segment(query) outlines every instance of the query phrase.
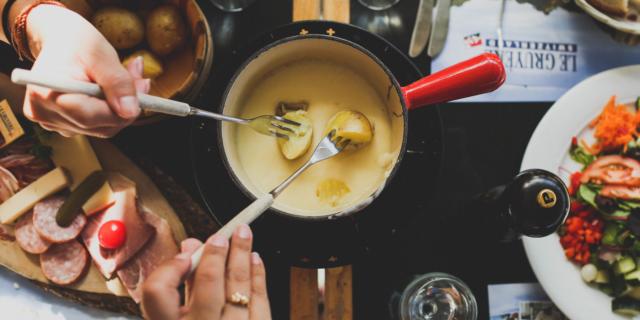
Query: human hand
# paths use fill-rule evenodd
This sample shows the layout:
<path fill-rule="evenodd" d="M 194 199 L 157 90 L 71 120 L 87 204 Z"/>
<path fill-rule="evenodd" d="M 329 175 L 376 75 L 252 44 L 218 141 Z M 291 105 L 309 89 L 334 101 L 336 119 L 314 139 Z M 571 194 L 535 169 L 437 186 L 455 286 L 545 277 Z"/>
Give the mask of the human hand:
<path fill-rule="evenodd" d="M 201 261 L 194 273 L 187 281 L 184 306 L 180 304 L 180 295 L 178 288 L 187 276 L 190 266 L 190 256 L 202 243 L 195 239 L 185 239 L 181 245 L 181 253 L 155 270 L 143 284 L 142 310 L 145 318 L 154 320 L 197 319 L 226 320 L 247 319 L 254 320 L 271 319 L 269 303 L 267 294 L 264 264 L 257 253 L 251 253 L 252 235 L 248 226 L 242 225 L 233 233 L 230 250 L 227 238 L 213 235 L 206 242 Z M 246 307 L 231 303 L 231 298 L 236 292 L 249 298 L 249 303 Z"/>
<path fill-rule="evenodd" d="M 53 74 L 78 80 L 95 82 L 101 86 L 106 96 L 106 100 L 91 97 L 81 94 L 60 94 L 45 88 L 28 85 L 23 110 L 25 116 L 50 131 L 56 131 L 65 136 L 80 134 L 109 138 L 134 121 L 140 112 L 136 91 L 148 92 L 150 85 L 149 80 L 142 79 L 142 60 L 138 58 L 128 66 L 129 71 L 123 67 L 115 50 L 96 28 L 75 12 L 61 7 L 43 4 L 34 8 L 28 16 L 27 29 L 30 50 L 36 58 L 32 71 L 44 74 Z"/>

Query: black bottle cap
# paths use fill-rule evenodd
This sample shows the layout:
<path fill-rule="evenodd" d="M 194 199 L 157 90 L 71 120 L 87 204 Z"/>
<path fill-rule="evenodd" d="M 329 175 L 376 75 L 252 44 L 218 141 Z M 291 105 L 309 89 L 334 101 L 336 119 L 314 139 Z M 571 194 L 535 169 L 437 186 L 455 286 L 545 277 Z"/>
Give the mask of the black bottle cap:
<path fill-rule="evenodd" d="M 554 174 L 545 170 L 537 169 L 531 169 L 520 172 L 508 186 L 505 192 L 505 200 L 508 204 L 508 214 L 514 229 L 520 234 L 531 237 L 543 237 L 553 233 L 562 225 L 568 215 L 570 207 L 570 198 L 566 187 L 562 180 Z"/>

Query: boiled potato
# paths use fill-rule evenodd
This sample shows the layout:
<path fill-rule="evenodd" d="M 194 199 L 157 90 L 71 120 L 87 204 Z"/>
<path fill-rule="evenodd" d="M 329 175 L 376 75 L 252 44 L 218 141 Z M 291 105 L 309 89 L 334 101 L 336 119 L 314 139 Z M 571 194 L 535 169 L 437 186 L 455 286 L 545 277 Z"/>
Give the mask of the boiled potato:
<path fill-rule="evenodd" d="M 148 15 L 146 25 L 147 41 L 152 51 L 159 55 L 167 55 L 179 48 L 185 42 L 187 35 L 185 23 L 179 11 L 175 6 L 169 5 L 161 5 L 155 9 Z"/>
<path fill-rule="evenodd" d="M 364 146 L 369 143 L 373 137 L 373 128 L 370 122 L 365 115 L 357 111 L 349 110 L 347 111 L 341 111 L 337 113 L 329 120 L 324 135 L 328 134 L 332 130 L 336 131 L 335 136 L 350 140 L 349 148 Z"/>
<path fill-rule="evenodd" d="M 107 7 L 97 11 L 92 21 L 94 25 L 116 49 L 129 49 L 139 44 L 144 39 L 144 27 L 142 22 L 138 16 L 132 12 L 124 9 L 113 7 Z"/>
<path fill-rule="evenodd" d="M 163 68 L 162 64 L 159 59 L 155 57 L 152 53 L 146 50 L 139 50 L 129 56 L 123 60 L 123 64 L 125 67 L 132 61 L 139 56 L 142 56 L 143 60 L 143 78 L 153 79 L 159 76 L 163 73 Z"/>
<path fill-rule="evenodd" d="M 69 9 L 79 14 L 86 19 L 89 20 L 93 14 L 93 9 L 91 5 L 89 4 L 87 0 L 59 0 L 59 2 L 63 4 Z"/>
<path fill-rule="evenodd" d="M 295 159 L 305 154 L 311 145 L 313 131 L 311 122 L 306 111 L 301 110 L 289 112 L 282 116 L 286 119 L 300 123 L 300 126 L 288 126 L 295 132 L 289 135 L 289 139 L 278 139 L 278 144 L 283 155 L 290 160 Z"/>
<path fill-rule="evenodd" d="M 350 192 L 350 188 L 342 181 L 337 179 L 329 178 L 320 182 L 317 186 L 316 191 L 316 195 L 321 202 L 328 204 L 333 207 L 337 206 L 343 197 Z"/>

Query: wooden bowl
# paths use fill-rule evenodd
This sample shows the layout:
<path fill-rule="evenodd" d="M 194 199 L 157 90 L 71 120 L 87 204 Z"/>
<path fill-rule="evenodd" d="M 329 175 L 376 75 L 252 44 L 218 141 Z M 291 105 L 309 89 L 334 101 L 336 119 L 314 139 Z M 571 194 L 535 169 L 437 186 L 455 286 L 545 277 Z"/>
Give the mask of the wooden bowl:
<path fill-rule="evenodd" d="M 162 62 L 164 71 L 159 77 L 152 80 L 150 94 L 166 98 L 188 102 L 193 102 L 196 98 L 207 79 L 211 69 L 213 57 L 213 45 L 211 29 L 204 14 L 195 0 L 149 0 L 131 1 L 105 0 L 58 0 L 64 3 L 71 9 L 76 11 L 90 20 L 93 12 L 103 7 L 115 5 L 133 11 L 144 21 L 148 11 L 158 5 L 166 3 L 172 4 L 179 8 L 185 21 L 189 34 L 186 44 L 179 50 L 167 56 L 159 57 Z M 163 115 L 152 113 L 143 113 L 134 124 L 145 124 L 162 119 Z M 143 43 L 131 49 L 125 50 L 118 50 L 121 60 L 137 50 L 149 48 L 144 40 Z M 87 11 L 86 6 L 78 5 L 83 2 L 88 4 L 91 9 Z"/>
<path fill-rule="evenodd" d="M 213 56 L 213 44 L 211 30 L 204 14 L 198 5 L 195 0 L 182 1 L 180 0 L 170 0 L 166 3 L 171 3 L 177 6 L 183 12 L 190 34 L 189 40 L 184 48 L 175 53 L 163 58 L 164 73 L 159 77 L 152 81 L 151 94 L 167 98 L 177 99 L 184 101 L 192 101 L 197 95 L 207 79 L 211 68 Z"/>

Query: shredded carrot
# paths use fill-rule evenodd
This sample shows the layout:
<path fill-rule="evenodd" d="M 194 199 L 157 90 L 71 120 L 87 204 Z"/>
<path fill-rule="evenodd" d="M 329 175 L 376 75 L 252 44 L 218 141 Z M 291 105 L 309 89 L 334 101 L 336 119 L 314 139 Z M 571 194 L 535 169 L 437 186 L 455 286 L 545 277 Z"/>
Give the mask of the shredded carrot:
<path fill-rule="evenodd" d="M 615 100 L 616 96 L 612 96 L 609 100 L 600 114 L 590 123 L 590 127 L 595 128 L 594 136 L 598 141 L 590 148 L 594 150 L 609 150 L 623 148 L 638 135 L 636 128 L 640 120 L 640 113 L 634 113 L 626 106 L 622 104 L 617 105 Z"/>
<path fill-rule="evenodd" d="M 599 149 L 601 148 L 597 143 L 593 145 L 589 145 L 587 142 L 582 139 L 581 138 L 579 145 L 581 147 L 588 153 L 593 155 L 597 155 L 603 150 Z"/>

